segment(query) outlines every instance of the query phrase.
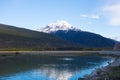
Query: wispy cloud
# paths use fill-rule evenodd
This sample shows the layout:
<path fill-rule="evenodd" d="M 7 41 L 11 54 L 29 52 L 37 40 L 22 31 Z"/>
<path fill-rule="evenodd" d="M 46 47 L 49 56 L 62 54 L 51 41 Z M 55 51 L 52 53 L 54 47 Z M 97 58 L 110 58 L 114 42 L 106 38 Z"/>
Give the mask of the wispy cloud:
<path fill-rule="evenodd" d="M 79 15 L 84 18 L 88 18 L 95 19 L 99 19 L 101 17 L 98 15 L 92 14 L 90 15 L 84 14 Z"/>
<path fill-rule="evenodd" d="M 120 36 L 115 36 L 117 37 L 112 37 L 112 39 L 119 41 L 120 41 Z"/>
<path fill-rule="evenodd" d="M 109 24 L 113 26 L 120 26 L 120 1 L 109 5 L 104 6 L 102 10 L 103 10 L 104 14 L 104 15 L 108 20 Z"/>

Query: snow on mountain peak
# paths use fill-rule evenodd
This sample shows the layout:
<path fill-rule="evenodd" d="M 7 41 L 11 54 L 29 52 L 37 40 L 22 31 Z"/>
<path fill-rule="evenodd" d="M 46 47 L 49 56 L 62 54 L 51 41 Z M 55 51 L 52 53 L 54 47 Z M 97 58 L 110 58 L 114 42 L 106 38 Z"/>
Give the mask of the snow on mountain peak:
<path fill-rule="evenodd" d="M 38 29 L 38 31 L 49 33 L 59 31 L 57 30 L 62 30 L 66 31 L 71 30 L 79 31 L 81 30 L 74 27 L 70 24 L 63 20 L 62 20 L 60 21 L 59 21 L 52 23 L 49 24 L 45 27 L 41 29 Z"/>

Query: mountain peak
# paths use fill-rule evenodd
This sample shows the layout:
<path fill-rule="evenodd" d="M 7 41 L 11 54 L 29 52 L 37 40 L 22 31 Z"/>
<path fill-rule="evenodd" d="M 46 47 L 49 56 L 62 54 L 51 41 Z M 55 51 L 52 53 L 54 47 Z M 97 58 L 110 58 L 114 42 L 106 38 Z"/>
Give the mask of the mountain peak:
<path fill-rule="evenodd" d="M 59 30 L 67 31 L 70 30 L 79 31 L 81 30 L 74 27 L 70 24 L 63 20 L 60 21 L 57 21 L 53 23 L 48 24 L 47 26 L 41 29 L 39 29 L 39 31 L 48 33 L 55 32 Z"/>

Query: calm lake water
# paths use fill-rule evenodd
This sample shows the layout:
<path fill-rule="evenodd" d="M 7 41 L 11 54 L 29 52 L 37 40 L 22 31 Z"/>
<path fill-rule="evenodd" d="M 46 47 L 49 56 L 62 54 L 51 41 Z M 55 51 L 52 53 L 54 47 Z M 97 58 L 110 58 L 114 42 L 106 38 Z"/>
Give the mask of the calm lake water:
<path fill-rule="evenodd" d="M 80 56 L 50 56 L 32 55 L 19 55 L 21 56 L 11 57 L 7 58 L 9 59 L 4 59 L 1 61 L 0 62 L 0 80 L 78 80 L 79 77 L 83 77 L 83 75 L 88 74 L 90 74 L 95 68 L 99 68 L 99 67 L 107 65 L 107 62 L 111 60 L 110 59 L 101 57 L 99 56 L 94 55 Z"/>

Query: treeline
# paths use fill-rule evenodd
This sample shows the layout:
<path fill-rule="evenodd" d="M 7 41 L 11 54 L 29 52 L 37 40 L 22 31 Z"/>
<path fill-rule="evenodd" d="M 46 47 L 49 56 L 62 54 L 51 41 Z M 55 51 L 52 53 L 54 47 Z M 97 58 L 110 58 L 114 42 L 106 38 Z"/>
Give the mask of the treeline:
<path fill-rule="evenodd" d="M 69 50 L 74 51 L 95 51 L 108 50 L 114 50 L 111 48 L 71 48 L 73 47 L 69 48 L 64 47 L 62 48 L 51 48 L 53 47 L 49 48 L 43 48 L 33 47 L 35 48 L 31 47 L 26 47 L 18 48 L 14 48 L 8 47 L 10 48 L 0 48 L 0 51 L 49 51 L 47 50 L 52 51 L 58 51 L 56 50 L 61 51 L 65 50 L 64 51 L 66 50 L 67 52 L 67 50 L 71 51 Z"/>

